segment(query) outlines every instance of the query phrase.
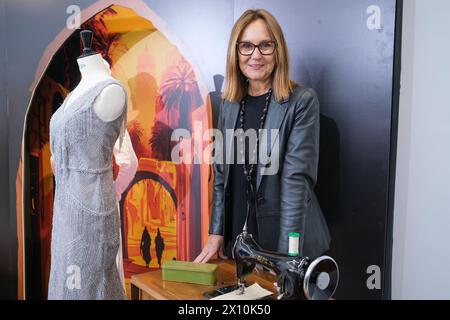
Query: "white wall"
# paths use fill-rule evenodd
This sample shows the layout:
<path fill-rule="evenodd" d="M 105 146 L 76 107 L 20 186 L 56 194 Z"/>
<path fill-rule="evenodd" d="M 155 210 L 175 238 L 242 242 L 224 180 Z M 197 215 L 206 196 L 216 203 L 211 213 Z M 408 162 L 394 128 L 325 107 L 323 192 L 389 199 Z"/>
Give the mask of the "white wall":
<path fill-rule="evenodd" d="M 401 93 L 400 97 L 394 221 L 392 280 L 392 299 L 450 299 L 450 0 L 404 0 Z"/>

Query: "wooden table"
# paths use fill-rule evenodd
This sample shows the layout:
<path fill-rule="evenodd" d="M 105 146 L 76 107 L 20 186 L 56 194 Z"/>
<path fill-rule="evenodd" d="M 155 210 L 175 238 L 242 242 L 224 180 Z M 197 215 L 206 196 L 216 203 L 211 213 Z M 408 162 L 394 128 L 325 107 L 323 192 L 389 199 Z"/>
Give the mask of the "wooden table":
<path fill-rule="evenodd" d="M 131 300 L 207 300 L 203 293 L 225 286 L 237 284 L 235 269 L 235 264 L 233 260 L 216 260 L 208 262 L 217 264 L 217 282 L 215 286 L 166 281 L 162 281 L 162 271 L 160 270 L 131 276 Z M 250 285 L 256 282 L 262 287 L 272 292 L 276 292 L 273 284 L 276 280 L 275 276 L 266 271 L 254 271 L 251 275 L 247 276 L 245 280 Z"/>

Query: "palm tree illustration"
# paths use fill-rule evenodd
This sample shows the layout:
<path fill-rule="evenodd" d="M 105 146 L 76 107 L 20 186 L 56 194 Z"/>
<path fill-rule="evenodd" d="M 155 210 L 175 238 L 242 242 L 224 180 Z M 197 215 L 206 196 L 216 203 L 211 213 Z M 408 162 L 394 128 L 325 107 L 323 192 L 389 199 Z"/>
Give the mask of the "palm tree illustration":
<path fill-rule="evenodd" d="M 81 28 L 90 30 L 94 32 L 94 36 L 92 42 L 92 46 L 93 50 L 97 51 L 102 53 L 103 58 L 112 66 L 113 62 L 111 56 L 112 48 L 114 48 L 115 54 L 117 57 L 117 53 L 124 53 L 127 51 L 127 47 L 120 42 L 122 35 L 121 33 L 114 33 L 109 31 L 106 25 L 105 20 L 106 18 L 117 15 L 116 11 L 110 7 L 108 7 L 97 14 L 91 19 L 85 22 Z"/>
<path fill-rule="evenodd" d="M 184 128 L 189 130 L 191 127 L 190 121 L 191 112 L 203 104 L 203 100 L 201 96 L 196 78 L 193 70 L 189 63 L 183 57 L 177 65 L 167 68 L 167 69 L 162 78 L 162 83 L 157 101 L 159 112 L 164 112 L 166 123 L 169 126 L 173 129 L 178 128 Z"/>
<path fill-rule="evenodd" d="M 143 142 L 142 140 L 143 134 L 143 130 L 139 122 L 135 120 L 134 120 L 127 125 L 130 137 L 133 147 L 134 150 L 138 159 L 142 157 L 150 157 L 150 153 L 147 147 Z"/>
<path fill-rule="evenodd" d="M 171 140 L 172 132 L 173 132 L 172 128 L 165 124 L 159 121 L 156 121 L 152 129 L 152 135 L 149 140 L 149 144 L 152 151 L 152 157 L 161 161 L 171 161 L 171 151 L 174 144 Z"/>

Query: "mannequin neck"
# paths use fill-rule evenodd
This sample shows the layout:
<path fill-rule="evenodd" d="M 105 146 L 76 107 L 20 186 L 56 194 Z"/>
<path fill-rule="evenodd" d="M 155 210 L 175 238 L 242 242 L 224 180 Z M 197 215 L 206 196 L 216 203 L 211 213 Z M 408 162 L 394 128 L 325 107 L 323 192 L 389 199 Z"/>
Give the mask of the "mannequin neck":
<path fill-rule="evenodd" d="M 101 54 L 97 54 L 85 57 L 77 59 L 79 67 L 80 72 L 82 77 L 80 83 L 89 83 L 96 82 L 100 81 L 104 79 L 111 78 L 110 71 L 108 67 L 103 60 Z"/>

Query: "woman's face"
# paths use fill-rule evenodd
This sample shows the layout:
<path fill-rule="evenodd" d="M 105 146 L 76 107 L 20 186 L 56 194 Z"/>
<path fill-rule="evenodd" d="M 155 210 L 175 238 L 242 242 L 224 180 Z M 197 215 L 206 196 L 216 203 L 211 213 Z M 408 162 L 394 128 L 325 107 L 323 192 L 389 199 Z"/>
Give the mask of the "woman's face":
<path fill-rule="evenodd" d="M 275 66 L 275 54 L 273 53 L 269 55 L 262 55 L 259 49 L 256 47 L 251 56 L 247 56 L 243 55 L 238 51 L 239 66 L 242 73 L 251 81 L 259 81 L 266 82 L 271 76 Z M 270 36 L 265 23 L 262 19 L 258 19 L 249 24 L 244 30 L 238 42 L 247 42 L 258 45 L 264 42 L 273 41 Z"/>

